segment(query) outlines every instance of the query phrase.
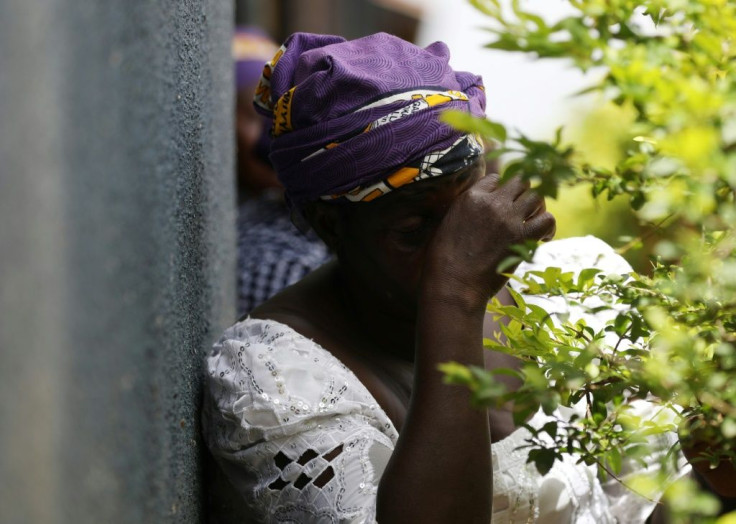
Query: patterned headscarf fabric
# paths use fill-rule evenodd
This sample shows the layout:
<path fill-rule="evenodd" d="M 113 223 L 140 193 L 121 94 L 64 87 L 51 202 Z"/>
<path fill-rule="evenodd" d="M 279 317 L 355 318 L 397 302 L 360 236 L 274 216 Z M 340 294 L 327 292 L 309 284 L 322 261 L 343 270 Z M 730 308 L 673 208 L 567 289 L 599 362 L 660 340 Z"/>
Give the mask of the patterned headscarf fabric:
<path fill-rule="evenodd" d="M 256 109 L 274 118 L 273 137 L 270 157 L 291 204 L 298 207 L 309 200 L 343 198 L 355 201 L 368 201 L 406 183 L 455 171 L 474 161 L 481 153 L 482 147 L 474 136 L 464 134 L 439 120 L 439 113 L 447 109 L 459 109 L 477 116 L 484 116 L 485 98 L 481 77 L 465 72 L 455 72 L 449 65 L 449 52 L 445 43 L 437 42 L 423 49 L 389 34 L 381 33 L 351 41 L 336 36 L 296 33 L 289 38 L 265 67 L 255 98 Z"/>

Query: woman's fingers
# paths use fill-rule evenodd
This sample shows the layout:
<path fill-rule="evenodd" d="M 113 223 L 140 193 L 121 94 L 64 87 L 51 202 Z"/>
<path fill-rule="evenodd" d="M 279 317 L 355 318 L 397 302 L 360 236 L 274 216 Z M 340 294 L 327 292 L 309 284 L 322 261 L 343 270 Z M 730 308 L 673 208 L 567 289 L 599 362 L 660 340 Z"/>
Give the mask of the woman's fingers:
<path fill-rule="evenodd" d="M 551 240 L 554 236 L 556 229 L 556 221 L 552 214 L 546 211 L 539 212 L 525 221 L 523 225 L 525 238 L 529 238 L 538 240 L 547 241 Z"/>
<path fill-rule="evenodd" d="M 531 189 L 529 189 L 521 194 L 514 202 L 514 208 L 519 211 L 525 220 L 527 220 L 540 213 L 546 211 L 545 201 L 543 197 Z"/>
<path fill-rule="evenodd" d="M 498 191 L 508 197 L 512 202 L 515 201 L 527 192 L 530 186 L 529 182 L 524 180 L 520 176 L 516 176 L 500 185 L 500 186 Z"/>
<path fill-rule="evenodd" d="M 487 173 L 476 182 L 475 185 L 477 188 L 490 192 L 494 191 L 499 188 L 500 178 L 500 174 L 493 172 Z"/>
<path fill-rule="evenodd" d="M 497 232 L 504 230 L 511 234 L 504 239 L 511 243 L 527 238 L 548 239 L 554 234 L 554 219 L 551 214 L 547 213 L 544 198 L 536 192 L 530 188 L 530 184 L 517 176 L 501 184 L 499 175 L 492 173 L 479 180 L 469 192 L 478 198 L 466 198 L 465 211 L 470 213 L 460 226 L 466 229 L 479 214 L 486 219 L 491 216 L 495 216 L 494 222 L 500 226 L 506 223 L 506 227 L 496 227 Z M 527 222 L 531 222 L 528 227 L 523 227 Z M 514 229 L 518 234 L 513 234 Z M 517 238 L 520 233 L 522 238 Z"/>
<path fill-rule="evenodd" d="M 489 173 L 479 180 L 476 184 L 477 189 L 498 194 L 497 196 L 505 198 L 513 202 L 522 197 L 529 191 L 530 187 L 529 182 L 524 180 L 520 177 L 516 176 L 509 180 L 501 183 L 501 176 L 496 173 Z"/>
<path fill-rule="evenodd" d="M 460 195 L 453 203 L 433 237 L 427 255 L 431 261 L 436 257 L 438 264 L 426 263 L 425 267 L 442 268 L 445 278 L 449 275 L 457 284 L 482 293 L 495 293 L 505 281 L 497 272 L 498 263 L 509 255 L 509 246 L 522 243 L 526 240 L 550 240 L 555 233 L 555 221 L 552 215 L 546 211 L 543 198 L 529 188 L 529 184 L 517 177 L 501 184 L 499 175 L 489 174 Z M 452 260 L 452 264 L 447 265 L 447 260 Z"/>

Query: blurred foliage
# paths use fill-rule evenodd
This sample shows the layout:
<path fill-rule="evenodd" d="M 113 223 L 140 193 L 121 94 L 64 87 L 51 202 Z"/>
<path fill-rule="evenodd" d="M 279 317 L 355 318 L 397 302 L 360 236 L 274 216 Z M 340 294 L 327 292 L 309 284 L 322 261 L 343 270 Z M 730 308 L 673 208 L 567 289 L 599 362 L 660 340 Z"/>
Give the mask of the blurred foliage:
<path fill-rule="evenodd" d="M 575 13 L 551 25 L 516 0 L 503 7 L 497 0 L 470 0 L 489 20 L 490 48 L 531 54 L 541 58 L 565 58 L 584 71 L 595 68 L 601 79 L 589 89 L 605 101 L 594 119 L 595 141 L 563 141 L 561 130 L 548 142 L 511 134 L 500 124 L 447 112 L 446 121 L 469 131 L 481 133 L 498 144 L 492 155 L 514 154 L 502 173 L 503 180 L 520 174 L 546 196 L 556 197 L 561 186 L 584 186 L 593 197 L 625 201 L 638 222 L 622 250 L 640 247 L 649 241 L 652 258 L 649 274 L 607 275 L 591 268 L 576 276 L 557 267 L 519 277 L 526 294 L 560 295 L 571 305 L 611 319 L 601 328 L 575 318 L 555 322 L 545 311 L 515 295 L 516 305 L 490 304 L 490 312 L 510 320 L 486 347 L 518 356 L 524 361 L 522 369 L 495 371 L 517 375 L 523 383 L 519 391 L 509 392 L 488 372 L 451 363 L 443 366 L 448 382 L 468 385 L 481 406 L 513 403 L 518 423 L 540 408 L 553 416 L 562 408 L 574 408 L 574 415 L 531 431 L 529 460 L 543 473 L 564 453 L 572 453 L 588 464 L 599 464 L 601 474 L 619 475 L 630 461 L 653 456 L 647 445 L 663 432 L 680 431 L 680 442 L 703 441 L 708 449 L 699 458 L 712 466 L 736 460 L 736 205 L 733 198 L 736 178 L 736 4 L 723 0 L 568 0 Z M 669 485 L 665 494 L 679 522 L 710 522 L 718 504 L 706 494 L 693 494 L 693 484 L 686 479 Z M 628 487 L 655 497 L 663 479 L 626 479 Z M 641 418 L 636 408 L 643 398 L 659 405 L 667 417 Z M 675 466 L 676 448 L 661 454 L 664 475 Z M 667 224 L 670 230 L 662 238 L 648 234 Z M 524 257 L 515 255 L 504 267 Z"/>
<path fill-rule="evenodd" d="M 608 200 L 605 195 L 593 196 L 585 184 L 561 186 L 557 199 L 547 200 L 547 208 L 557 219 L 557 238 L 593 235 L 618 248 L 618 252 L 628 261 L 637 272 L 647 274 L 653 272 L 650 257 L 658 240 L 671 237 L 671 232 L 676 224 L 675 219 L 657 223 L 641 220 L 629 204 L 628 198 L 622 194 Z M 575 145 L 575 155 L 577 164 L 592 163 L 613 170 L 625 153 L 626 142 L 631 139 L 630 128 L 636 115 L 631 107 L 621 107 L 600 97 L 592 109 L 583 112 L 578 121 L 572 121 L 564 131 L 563 136 Z"/>
<path fill-rule="evenodd" d="M 586 185 L 562 186 L 557 199 L 547 200 L 547 208 L 557 219 L 557 238 L 573 237 L 591 234 L 614 246 L 621 246 L 621 253 L 637 272 L 647 273 L 651 271 L 651 264 L 648 257 L 651 253 L 652 242 L 666 233 L 642 223 L 631 208 L 626 197 L 621 195 L 609 200 L 603 196 L 593 197 Z M 574 143 L 578 163 L 594 161 L 598 165 L 611 169 L 620 161 L 630 125 L 634 117 L 633 111 L 600 99 L 597 104 L 583 112 L 564 129 L 563 138 Z M 640 238 L 646 239 L 632 246 L 628 243 Z"/>

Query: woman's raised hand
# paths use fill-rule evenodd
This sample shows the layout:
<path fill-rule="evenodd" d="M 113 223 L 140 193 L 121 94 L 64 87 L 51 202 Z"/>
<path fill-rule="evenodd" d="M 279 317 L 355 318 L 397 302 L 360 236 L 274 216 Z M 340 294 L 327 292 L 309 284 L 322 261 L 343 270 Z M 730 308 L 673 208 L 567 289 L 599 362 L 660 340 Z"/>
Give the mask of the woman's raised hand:
<path fill-rule="evenodd" d="M 550 240 L 555 233 L 555 219 L 546 209 L 543 198 L 532 189 L 528 183 L 516 177 L 501 185 L 499 175 L 491 174 L 479 180 L 456 198 L 438 228 L 428 248 L 423 279 L 423 285 L 449 287 L 456 295 L 464 293 L 471 305 L 483 306 L 508 280 L 497 272 L 498 265 L 511 253 L 510 246 L 523 243 L 528 240 Z"/>

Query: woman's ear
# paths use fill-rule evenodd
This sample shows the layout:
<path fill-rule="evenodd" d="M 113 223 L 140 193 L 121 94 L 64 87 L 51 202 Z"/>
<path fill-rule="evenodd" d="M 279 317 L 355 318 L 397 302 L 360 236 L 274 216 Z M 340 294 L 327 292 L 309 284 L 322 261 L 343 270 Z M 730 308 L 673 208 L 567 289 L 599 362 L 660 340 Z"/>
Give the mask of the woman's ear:
<path fill-rule="evenodd" d="M 309 203 L 304 207 L 304 215 L 307 221 L 317 234 L 332 252 L 337 252 L 340 245 L 340 240 L 344 230 L 344 218 L 341 209 L 338 205 L 318 201 Z"/>

